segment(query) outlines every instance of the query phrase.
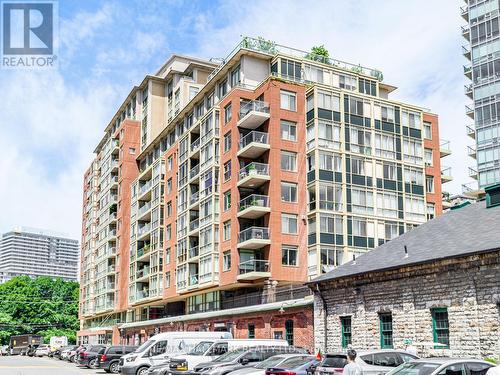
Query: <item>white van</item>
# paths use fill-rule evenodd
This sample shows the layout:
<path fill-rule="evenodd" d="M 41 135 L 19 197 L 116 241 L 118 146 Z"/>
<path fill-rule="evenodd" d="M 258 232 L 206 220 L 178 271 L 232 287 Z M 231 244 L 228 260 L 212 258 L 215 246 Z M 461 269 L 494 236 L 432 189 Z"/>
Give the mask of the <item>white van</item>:
<path fill-rule="evenodd" d="M 166 362 L 173 356 L 186 353 L 192 350 L 198 344 L 203 341 L 212 343 L 218 339 L 231 339 L 232 335 L 228 332 L 199 332 L 180 331 L 176 332 L 169 332 L 157 334 L 144 343 L 132 353 L 125 355 L 120 358 L 120 370 L 122 374 L 129 375 L 145 375 L 151 366 Z"/>
<path fill-rule="evenodd" d="M 183 371 L 192 370 L 199 364 L 205 362 L 209 362 L 215 359 L 224 353 L 240 349 L 246 349 L 254 347 L 277 347 L 290 346 L 286 340 L 258 339 L 221 339 L 216 341 L 205 340 L 201 342 L 185 355 L 181 357 L 172 359 L 171 362 L 175 362 L 176 366 L 171 363 L 172 370 Z"/>

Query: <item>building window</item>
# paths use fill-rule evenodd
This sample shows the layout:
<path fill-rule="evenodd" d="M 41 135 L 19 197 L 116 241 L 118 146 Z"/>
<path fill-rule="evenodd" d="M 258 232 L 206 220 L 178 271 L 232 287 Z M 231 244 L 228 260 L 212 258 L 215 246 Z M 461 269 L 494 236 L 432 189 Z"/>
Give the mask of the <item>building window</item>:
<path fill-rule="evenodd" d="M 172 203 L 170 200 L 167 204 L 167 208 L 166 212 L 167 210 L 166 216 L 169 217 L 172 215 Z"/>
<path fill-rule="evenodd" d="M 293 152 L 283 151 L 281 153 L 281 169 L 287 171 L 296 171 L 297 163 L 296 165 L 297 154 Z"/>
<path fill-rule="evenodd" d="M 136 151 L 136 149 L 134 148 L 129 148 L 129 154 L 134 155 L 135 155 Z"/>
<path fill-rule="evenodd" d="M 354 213 L 369 214 L 373 214 L 374 210 L 374 200 L 373 191 L 365 189 L 353 188 L 352 187 L 351 192 L 352 212 Z"/>
<path fill-rule="evenodd" d="M 226 211 L 230 209 L 231 205 L 231 193 L 230 191 L 226 191 L 223 196 L 223 203 L 224 211 Z"/>
<path fill-rule="evenodd" d="M 255 324 L 248 324 L 248 339 L 255 339 Z"/>
<path fill-rule="evenodd" d="M 337 172 L 341 172 L 341 165 L 342 161 L 341 156 L 331 153 L 323 151 L 319 151 L 319 168 L 323 170 L 333 171 Z"/>
<path fill-rule="evenodd" d="M 341 322 L 341 338 L 342 348 L 347 348 L 349 344 L 350 345 L 352 344 L 352 340 L 351 321 L 351 317 L 342 317 L 340 318 Z"/>
<path fill-rule="evenodd" d="M 393 349 L 393 337 L 392 318 L 392 314 L 390 313 L 379 314 L 380 326 L 380 340 L 382 349 Z"/>
<path fill-rule="evenodd" d="M 435 348 L 449 348 L 449 328 L 448 313 L 446 308 L 436 308 L 431 310 L 433 326 L 433 340 L 435 344 Z"/>
<path fill-rule="evenodd" d="M 414 164 L 418 164 L 422 162 L 423 154 L 422 146 L 422 142 L 417 140 L 403 139 L 403 160 Z"/>
<path fill-rule="evenodd" d="M 166 272 L 165 277 L 165 288 L 169 288 L 170 286 L 170 272 Z"/>
<path fill-rule="evenodd" d="M 423 123 L 424 129 L 424 138 L 428 139 L 432 139 L 432 127 L 431 123 L 425 122 Z"/>
<path fill-rule="evenodd" d="M 433 154 L 432 149 L 427 149 L 427 147 L 424 151 L 424 161 L 426 166 L 432 166 L 433 164 Z"/>
<path fill-rule="evenodd" d="M 167 194 L 170 194 L 172 191 L 172 178 L 169 178 L 167 181 Z"/>
<path fill-rule="evenodd" d="M 432 176 L 426 176 L 426 189 L 427 193 L 434 193 L 434 177 Z"/>
<path fill-rule="evenodd" d="M 229 104 L 224 107 L 224 124 L 226 124 L 231 120 L 232 116 L 232 107 L 230 102 Z"/>
<path fill-rule="evenodd" d="M 231 133 L 229 130 L 224 136 L 224 152 L 228 152 L 231 148 Z"/>
<path fill-rule="evenodd" d="M 240 66 L 237 66 L 231 73 L 231 87 L 233 88 L 238 85 L 239 85 L 241 81 L 240 76 Z"/>
<path fill-rule="evenodd" d="M 362 159 L 356 158 L 352 157 L 354 158 L 351 158 L 351 173 L 354 174 L 361 175 L 365 175 L 365 161 Z"/>
<path fill-rule="evenodd" d="M 435 204 L 433 203 L 427 203 L 427 220 L 432 220 L 435 216 Z"/>
<path fill-rule="evenodd" d="M 166 264 L 170 264 L 171 258 L 171 249 L 169 248 L 167 248 L 165 254 L 165 262 Z"/>
<path fill-rule="evenodd" d="M 281 138 L 284 140 L 295 141 L 297 140 L 297 136 L 296 132 L 297 124 L 294 122 L 283 120 L 281 120 Z"/>
<path fill-rule="evenodd" d="M 298 264 L 298 247 L 296 246 L 288 246 L 284 245 L 283 247 L 282 245 L 282 265 L 291 266 L 297 266 Z"/>
<path fill-rule="evenodd" d="M 290 346 L 293 346 L 294 344 L 294 324 L 293 320 L 287 320 L 285 323 L 285 338 Z"/>
<path fill-rule="evenodd" d="M 281 90 L 280 93 L 281 105 L 281 109 L 292 111 L 296 111 L 296 93 L 294 92 L 287 91 Z"/>
<path fill-rule="evenodd" d="M 297 184 L 293 183 L 286 182 L 282 182 L 281 185 L 281 199 L 283 202 L 287 202 L 296 203 L 297 201 Z"/>
<path fill-rule="evenodd" d="M 224 175 L 224 182 L 228 181 L 231 177 L 231 160 L 229 160 L 229 161 L 225 163 L 223 167 Z"/>
<path fill-rule="evenodd" d="M 282 217 L 282 233 L 285 234 L 297 234 L 298 228 L 297 229 L 298 223 L 298 216 L 295 214 L 284 214 L 283 212 Z"/>
<path fill-rule="evenodd" d="M 228 271 L 230 270 L 231 266 L 231 252 L 229 251 L 227 251 L 223 253 L 223 272 Z"/>
<path fill-rule="evenodd" d="M 229 220 L 223 223 L 223 240 L 225 241 L 230 239 L 231 235 L 231 221 Z"/>

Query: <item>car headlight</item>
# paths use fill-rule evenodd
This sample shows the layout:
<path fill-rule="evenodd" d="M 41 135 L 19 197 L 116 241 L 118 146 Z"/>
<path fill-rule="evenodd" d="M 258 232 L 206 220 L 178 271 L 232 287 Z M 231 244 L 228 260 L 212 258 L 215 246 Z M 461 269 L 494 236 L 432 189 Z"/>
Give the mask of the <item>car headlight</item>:
<path fill-rule="evenodd" d="M 138 357 L 137 356 L 134 356 L 126 358 L 126 362 L 131 362 L 136 361 L 134 360 Z"/>

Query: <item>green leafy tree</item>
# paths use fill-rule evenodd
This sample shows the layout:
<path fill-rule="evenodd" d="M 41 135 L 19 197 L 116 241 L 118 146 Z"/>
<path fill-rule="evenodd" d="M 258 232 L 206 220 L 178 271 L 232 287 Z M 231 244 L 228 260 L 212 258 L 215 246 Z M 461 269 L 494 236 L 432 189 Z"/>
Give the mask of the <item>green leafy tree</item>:
<path fill-rule="evenodd" d="M 20 276 L 0 285 L 0 342 L 4 344 L 8 342 L 11 335 L 32 333 L 43 335 L 46 343 L 53 335 L 66 335 L 69 340 L 74 342 L 75 334 L 79 327 L 78 314 L 78 307 L 79 285 L 75 282 L 67 282 L 61 279 L 52 279 L 48 277 L 41 277 L 34 279 L 24 276 Z"/>
<path fill-rule="evenodd" d="M 325 45 L 320 45 L 318 46 L 313 46 L 311 49 L 310 53 L 306 55 L 306 58 L 316 61 L 326 63 L 328 63 L 329 55 L 329 51 L 323 46 Z"/>

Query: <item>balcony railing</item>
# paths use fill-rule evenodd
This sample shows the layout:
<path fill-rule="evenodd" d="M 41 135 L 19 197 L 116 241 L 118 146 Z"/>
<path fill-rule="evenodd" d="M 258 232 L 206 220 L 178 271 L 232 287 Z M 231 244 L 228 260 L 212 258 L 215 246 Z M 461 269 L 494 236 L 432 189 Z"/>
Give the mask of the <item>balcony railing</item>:
<path fill-rule="evenodd" d="M 240 108 L 239 117 L 240 119 L 245 117 L 246 115 L 252 111 L 262 112 L 265 113 L 269 113 L 269 103 L 263 101 L 255 100 L 253 101 L 242 102 Z"/>
<path fill-rule="evenodd" d="M 256 131 L 252 131 L 240 139 L 239 146 L 240 149 L 242 149 L 253 142 L 264 144 L 269 144 L 268 138 L 268 134 L 263 132 Z"/>
<path fill-rule="evenodd" d="M 148 180 L 146 183 L 139 188 L 139 196 L 141 196 L 143 195 L 151 188 L 152 182 L 151 180 Z"/>
<path fill-rule="evenodd" d="M 198 148 L 199 150 L 200 144 L 200 138 L 197 138 L 196 140 L 192 142 L 191 147 L 191 152 L 193 152 L 197 150 Z"/>
<path fill-rule="evenodd" d="M 466 127 L 467 131 L 467 135 L 472 138 L 475 139 L 475 129 L 473 127 L 469 126 Z"/>
<path fill-rule="evenodd" d="M 467 146 L 467 153 L 469 157 L 476 158 L 476 151 L 475 147 L 469 146 Z"/>
<path fill-rule="evenodd" d="M 136 295 L 138 300 L 142 299 L 150 297 L 149 296 L 149 291 L 148 289 L 144 289 L 142 290 L 138 290 Z"/>
<path fill-rule="evenodd" d="M 189 258 L 193 258 L 198 256 L 199 254 L 199 247 L 197 246 L 195 247 L 193 247 L 189 249 Z"/>
<path fill-rule="evenodd" d="M 147 203 L 143 205 L 143 206 L 139 208 L 138 213 L 139 218 L 141 216 L 145 213 L 151 209 L 151 202 L 147 202 Z"/>
<path fill-rule="evenodd" d="M 138 248 L 137 254 L 137 258 L 139 258 L 146 254 L 148 254 L 150 250 L 150 245 L 146 245 L 139 249 Z"/>
<path fill-rule="evenodd" d="M 197 165 L 190 170 L 190 179 L 192 179 L 198 175 L 199 173 L 200 168 L 199 164 Z"/>
<path fill-rule="evenodd" d="M 240 169 L 239 174 L 239 180 L 241 180 L 247 177 L 248 176 L 256 175 L 269 176 L 269 165 L 267 164 L 253 162 Z"/>
<path fill-rule="evenodd" d="M 192 231 L 193 231 L 199 228 L 199 219 L 194 219 L 196 220 L 191 221 L 189 225 L 189 230 Z"/>
<path fill-rule="evenodd" d="M 189 286 L 191 286 L 198 285 L 199 281 L 198 274 L 192 274 L 194 275 L 189 275 Z"/>
<path fill-rule="evenodd" d="M 240 201 L 239 206 L 239 210 L 241 211 L 247 209 L 245 208 L 254 207 L 269 207 L 269 197 L 265 195 L 264 195 L 253 194 L 241 200 Z"/>
<path fill-rule="evenodd" d="M 136 274 L 136 277 L 137 279 L 142 278 L 149 275 L 150 269 L 149 271 L 149 267 L 145 266 L 144 268 L 138 270 Z"/>
<path fill-rule="evenodd" d="M 249 260 L 239 264 L 239 274 L 245 274 L 251 272 L 269 272 L 269 261 L 265 260 Z"/>
<path fill-rule="evenodd" d="M 478 173 L 476 169 L 470 167 L 468 168 L 469 176 L 470 177 L 476 179 L 477 179 L 478 175 Z"/>
<path fill-rule="evenodd" d="M 190 205 L 192 205 L 198 202 L 199 202 L 199 191 L 192 193 L 190 199 Z"/>
<path fill-rule="evenodd" d="M 264 227 L 251 227 L 244 230 L 239 233 L 238 242 L 241 243 L 246 241 L 255 239 L 258 240 L 269 240 L 269 229 Z"/>
<path fill-rule="evenodd" d="M 138 236 L 140 236 L 150 231 L 151 227 L 151 226 L 148 222 L 148 224 L 138 227 Z"/>

